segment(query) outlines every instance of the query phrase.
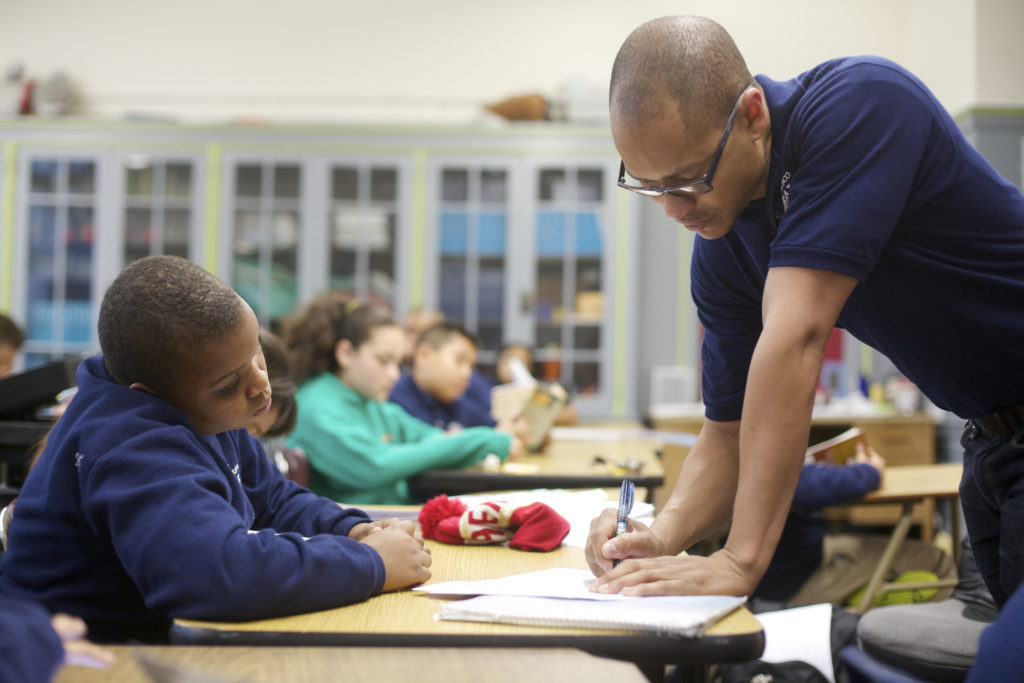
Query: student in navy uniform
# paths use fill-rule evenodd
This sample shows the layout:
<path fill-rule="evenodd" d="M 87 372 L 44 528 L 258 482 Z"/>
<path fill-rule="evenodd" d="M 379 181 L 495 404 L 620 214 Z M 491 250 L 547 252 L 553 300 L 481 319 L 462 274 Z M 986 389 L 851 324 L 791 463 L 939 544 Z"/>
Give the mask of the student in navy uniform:
<path fill-rule="evenodd" d="M 61 665 L 65 663 L 104 667 L 115 662 L 112 653 L 85 640 L 86 627 L 82 620 L 63 614 L 51 615 L 41 606 L 25 601 L 4 598 L 0 603 L 0 671 L 0 681 L 27 683 L 49 683 Z"/>
<path fill-rule="evenodd" d="M 412 525 L 394 520 L 374 524 L 362 510 L 344 509 L 284 479 L 245 427 L 272 407 L 255 314 L 231 288 L 187 259 L 159 255 L 134 262 L 117 277 L 104 296 L 99 316 L 99 337 L 103 355 L 84 359 L 76 374 L 79 391 L 51 433 L 46 448 L 22 487 L 0 578 L 0 591 L 84 618 L 96 640 L 166 641 L 172 618 L 251 620 L 336 607 L 427 580 L 431 558 Z"/>
<path fill-rule="evenodd" d="M 964 435 L 965 471 L 960 494 L 977 563 L 997 603 L 1004 603 L 1024 575 L 1024 435 L 1024 237 L 1024 194 L 998 174 L 965 138 L 950 115 L 919 80 L 896 64 L 880 58 L 858 57 L 830 60 L 789 81 L 752 76 L 731 38 L 721 26 L 701 17 L 666 17 L 643 24 L 623 43 L 613 66 L 610 88 L 611 132 L 623 162 L 620 186 L 653 198 L 669 218 L 696 235 L 690 267 L 691 290 L 704 330 L 701 385 L 707 418 L 669 500 L 652 525 L 614 539 L 615 515 L 604 515 L 594 526 L 586 551 L 600 590 L 633 593 L 752 593 L 773 556 L 801 469 L 826 340 L 837 325 L 886 355 L 935 405 L 971 421 Z M 675 555 L 732 519 L 724 549 L 707 557 Z M 613 559 L 634 558 L 612 568 Z"/>
<path fill-rule="evenodd" d="M 752 605 L 769 609 L 825 603 L 841 604 L 870 579 L 889 542 L 889 535 L 858 532 L 828 533 L 828 526 L 821 512 L 822 508 L 858 498 L 878 488 L 884 475 L 885 461 L 876 451 L 858 441 L 856 454 L 845 465 L 813 461 L 803 465 L 789 513 L 773 558 L 752 597 Z M 906 539 L 893 559 L 891 579 L 911 570 L 930 571 L 940 578 L 955 578 L 956 574 L 951 558 L 939 548 L 913 539 Z M 950 591 L 945 589 L 935 600 L 942 600 Z"/>
<path fill-rule="evenodd" d="M 524 421 L 498 424 L 484 407 L 466 395 L 476 365 L 478 346 L 476 338 L 462 327 L 453 323 L 440 323 L 424 331 L 415 346 L 410 369 L 401 376 L 389 394 L 389 401 L 396 403 L 412 416 L 434 426 L 444 429 L 468 427 L 494 427 L 523 439 L 527 434 L 528 427 Z"/>

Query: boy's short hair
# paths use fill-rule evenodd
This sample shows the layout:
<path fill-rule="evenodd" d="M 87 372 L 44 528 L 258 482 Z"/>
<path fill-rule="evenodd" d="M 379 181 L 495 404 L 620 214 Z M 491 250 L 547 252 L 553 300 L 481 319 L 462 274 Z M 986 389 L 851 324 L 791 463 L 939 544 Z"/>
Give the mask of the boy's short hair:
<path fill-rule="evenodd" d="M 296 386 L 293 375 L 291 362 L 286 348 L 282 340 L 267 330 L 261 330 L 261 344 L 272 394 L 273 405 L 279 408 L 278 418 L 262 436 L 269 437 L 284 436 L 293 430 L 297 421 Z"/>
<path fill-rule="evenodd" d="M 24 331 L 9 317 L 0 313 L 0 344 L 10 344 L 16 351 L 20 349 L 24 341 Z"/>
<path fill-rule="evenodd" d="M 116 382 L 125 385 L 140 382 L 159 393 L 168 390 L 184 362 L 201 345 L 222 339 L 239 328 L 243 314 L 242 301 L 232 288 L 193 262 L 177 256 L 159 255 L 142 258 L 127 266 L 107 289 L 100 308 L 98 331 L 106 368 Z"/>
<path fill-rule="evenodd" d="M 479 342 L 477 337 L 462 326 L 453 322 L 441 322 L 428 328 L 422 333 L 417 341 L 416 347 L 422 344 L 427 344 L 434 349 L 438 349 L 450 341 L 454 338 L 459 337 L 466 339 L 475 349 L 479 349 Z"/>

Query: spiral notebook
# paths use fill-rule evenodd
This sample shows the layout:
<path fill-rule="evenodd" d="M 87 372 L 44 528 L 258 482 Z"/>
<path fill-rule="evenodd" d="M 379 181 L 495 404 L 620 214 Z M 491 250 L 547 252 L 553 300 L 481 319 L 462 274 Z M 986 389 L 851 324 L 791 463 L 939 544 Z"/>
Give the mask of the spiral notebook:
<path fill-rule="evenodd" d="M 662 636 L 691 637 L 701 635 L 707 628 L 745 603 L 745 597 L 723 596 L 654 596 L 610 601 L 498 595 L 483 595 L 478 597 L 446 603 L 439 610 L 438 619 L 511 624 L 613 630 L 629 630 L 654 633 Z"/>

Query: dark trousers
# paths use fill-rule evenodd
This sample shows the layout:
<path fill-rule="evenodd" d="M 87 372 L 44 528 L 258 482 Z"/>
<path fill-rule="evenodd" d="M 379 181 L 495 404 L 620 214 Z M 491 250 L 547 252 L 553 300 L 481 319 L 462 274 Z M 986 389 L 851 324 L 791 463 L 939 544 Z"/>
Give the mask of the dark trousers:
<path fill-rule="evenodd" d="M 986 435 L 970 420 L 960 441 L 964 451 L 964 469 L 960 487 L 960 495 L 967 529 L 979 570 L 997 605 L 1001 608 L 1024 579 L 1024 427 L 1018 428 L 1011 438 L 1003 438 Z"/>

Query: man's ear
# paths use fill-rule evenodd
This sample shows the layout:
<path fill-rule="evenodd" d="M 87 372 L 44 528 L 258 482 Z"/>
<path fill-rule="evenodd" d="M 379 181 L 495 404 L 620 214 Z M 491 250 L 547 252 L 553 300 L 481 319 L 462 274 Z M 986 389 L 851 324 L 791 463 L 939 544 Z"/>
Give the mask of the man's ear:
<path fill-rule="evenodd" d="M 159 394 L 145 384 L 141 382 L 134 382 L 129 385 L 129 389 L 133 390 L 140 391 L 150 394 L 159 398 Z"/>
<path fill-rule="evenodd" d="M 344 370 L 350 363 L 355 350 L 350 340 L 342 339 L 336 343 L 334 350 L 335 359 L 340 369 Z"/>

